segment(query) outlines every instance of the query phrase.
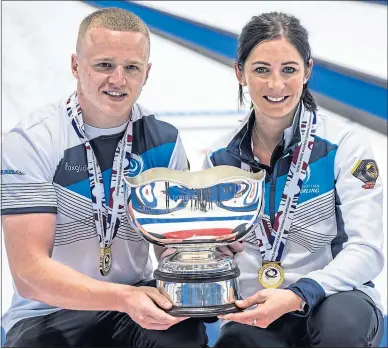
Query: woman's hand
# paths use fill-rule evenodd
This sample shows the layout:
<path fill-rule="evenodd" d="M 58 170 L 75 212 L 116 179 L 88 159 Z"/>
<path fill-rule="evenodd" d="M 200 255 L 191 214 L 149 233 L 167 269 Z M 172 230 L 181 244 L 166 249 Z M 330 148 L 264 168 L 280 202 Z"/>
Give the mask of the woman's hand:
<path fill-rule="evenodd" d="M 218 317 L 220 318 L 237 322 L 244 324 L 266 328 L 273 322 L 286 313 L 298 310 L 301 306 L 302 300 L 299 296 L 290 290 L 280 289 L 264 289 L 245 299 L 236 301 L 236 305 L 240 308 L 245 309 L 255 306 L 254 308 L 238 313 L 224 315 Z"/>
<path fill-rule="evenodd" d="M 242 252 L 244 248 L 243 243 L 244 242 L 236 241 L 228 245 L 222 246 L 217 247 L 217 250 L 224 256 L 233 257 L 235 253 Z"/>

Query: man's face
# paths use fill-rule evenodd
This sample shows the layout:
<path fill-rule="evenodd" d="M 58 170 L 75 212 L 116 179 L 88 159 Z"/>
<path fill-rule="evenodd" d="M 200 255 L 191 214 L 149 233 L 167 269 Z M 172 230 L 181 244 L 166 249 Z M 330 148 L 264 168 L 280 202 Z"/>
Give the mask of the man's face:
<path fill-rule="evenodd" d="M 103 28 L 90 28 L 81 42 L 77 55 L 72 55 L 72 74 L 78 81 L 78 91 L 80 95 L 80 100 L 84 100 L 85 108 L 92 113 L 98 113 L 108 118 L 119 119 L 128 115 L 133 105 L 140 95 L 142 88 L 146 83 L 151 65 L 148 61 L 149 53 L 149 44 L 145 35 L 138 32 L 131 32 L 115 31 Z"/>

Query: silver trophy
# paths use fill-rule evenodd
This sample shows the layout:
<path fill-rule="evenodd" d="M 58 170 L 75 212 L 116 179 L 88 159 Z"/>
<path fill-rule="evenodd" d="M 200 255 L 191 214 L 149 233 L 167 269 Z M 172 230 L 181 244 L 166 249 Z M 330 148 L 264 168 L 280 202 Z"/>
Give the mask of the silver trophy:
<path fill-rule="evenodd" d="M 214 316 L 239 311 L 234 302 L 239 298 L 239 287 L 238 278 L 240 271 L 232 257 L 224 256 L 217 250 L 218 246 L 227 245 L 235 241 L 240 241 L 258 225 L 263 209 L 263 196 L 265 172 L 251 173 L 235 167 L 227 166 L 219 166 L 196 172 L 186 172 L 162 168 L 153 168 L 133 177 L 126 177 L 124 188 L 127 214 L 132 227 L 148 241 L 155 245 L 174 248 L 175 252 L 161 260 L 154 274 L 159 291 L 171 301 L 173 306 L 169 313 L 175 316 L 203 317 Z"/>

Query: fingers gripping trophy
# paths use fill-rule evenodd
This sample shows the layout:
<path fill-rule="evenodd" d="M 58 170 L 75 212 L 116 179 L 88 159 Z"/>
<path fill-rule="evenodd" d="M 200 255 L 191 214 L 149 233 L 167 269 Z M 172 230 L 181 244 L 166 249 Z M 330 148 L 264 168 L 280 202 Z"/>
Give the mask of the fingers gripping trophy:
<path fill-rule="evenodd" d="M 176 252 L 162 259 L 154 273 L 158 288 L 173 304 L 170 314 L 176 316 L 203 317 L 219 315 L 239 311 L 234 302 L 240 298 L 238 280 L 240 272 L 233 258 L 221 255 L 216 248 L 242 239 L 256 228 L 261 218 L 264 206 L 263 199 L 265 171 L 251 173 L 235 167 L 227 166 L 218 166 L 197 172 L 186 172 L 162 168 L 154 168 L 132 177 L 125 177 L 124 189 L 127 215 L 135 233 L 139 233 L 148 241 L 155 245 L 174 248 Z"/>

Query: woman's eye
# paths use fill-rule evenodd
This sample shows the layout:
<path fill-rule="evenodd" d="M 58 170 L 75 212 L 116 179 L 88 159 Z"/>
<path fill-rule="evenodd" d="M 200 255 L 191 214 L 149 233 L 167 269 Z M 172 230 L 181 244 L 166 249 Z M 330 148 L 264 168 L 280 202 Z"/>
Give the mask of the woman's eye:
<path fill-rule="evenodd" d="M 288 67 L 284 68 L 284 71 L 287 73 L 292 73 L 296 71 L 296 69 L 292 67 Z"/>
<path fill-rule="evenodd" d="M 259 73 L 264 73 L 268 72 L 268 69 L 263 67 L 258 67 L 260 68 L 256 68 L 256 72 Z"/>

